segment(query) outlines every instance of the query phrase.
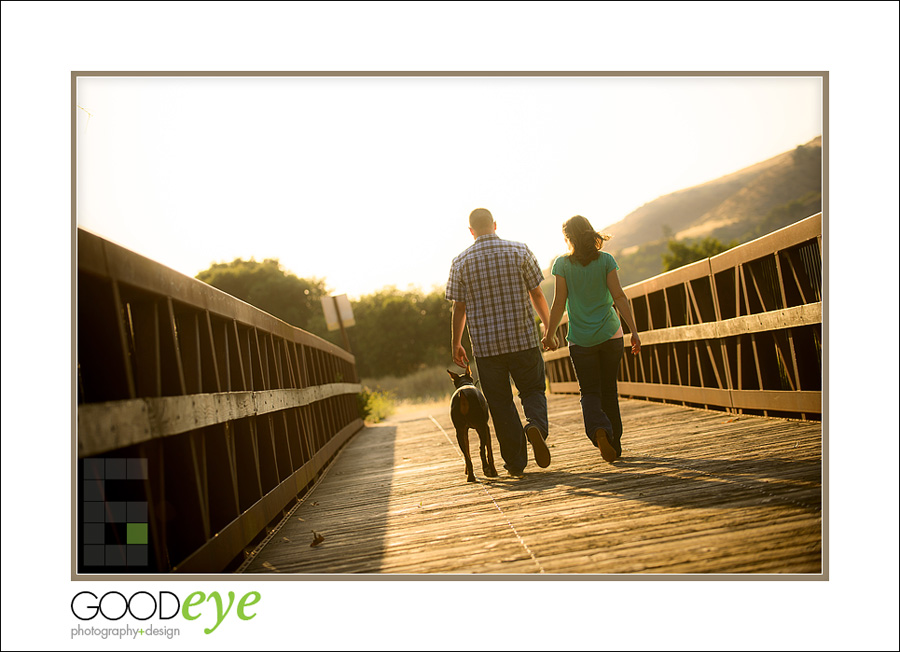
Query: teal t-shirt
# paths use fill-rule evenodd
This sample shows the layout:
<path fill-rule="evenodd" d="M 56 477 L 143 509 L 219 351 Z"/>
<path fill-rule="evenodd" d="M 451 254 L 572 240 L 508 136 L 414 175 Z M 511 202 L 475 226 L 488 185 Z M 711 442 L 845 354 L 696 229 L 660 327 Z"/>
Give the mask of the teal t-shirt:
<path fill-rule="evenodd" d="M 555 260 L 551 271 L 553 276 L 561 276 L 566 279 L 568 294 L 566 305 L 569 321 L 567 341 L 572 344 L 585 347 L 593 346 L 609 340 L 620 328 L 620 323 L 611 293 L 607 286 L 607 276 L 610 272 L 619 268 L 613 256 L 601 250 L 599 258 L 584 266 L 566 256 L 560 256 Z"/>

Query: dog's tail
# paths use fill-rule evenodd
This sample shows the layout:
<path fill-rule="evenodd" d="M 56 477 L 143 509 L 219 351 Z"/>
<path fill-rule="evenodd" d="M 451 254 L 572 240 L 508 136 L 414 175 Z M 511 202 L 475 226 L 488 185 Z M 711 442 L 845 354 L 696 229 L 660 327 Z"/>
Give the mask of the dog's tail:
<path fill-rule="evenodd" d="M 468 415 L 469 411 L 469 403 L 466 396 L 464 392 L 459 393 L 459 406 L 461 414 L 464 416 Z"/>

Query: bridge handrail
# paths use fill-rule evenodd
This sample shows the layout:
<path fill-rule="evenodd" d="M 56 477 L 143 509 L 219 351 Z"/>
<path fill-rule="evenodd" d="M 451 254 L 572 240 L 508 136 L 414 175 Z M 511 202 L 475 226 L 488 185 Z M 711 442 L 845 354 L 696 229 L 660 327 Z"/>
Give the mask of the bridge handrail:
<path fill-rule="evenodd" d="M 637 357 L 627 352 L 619 372 L 618 385 L 620 395 L 744 412 L 813 418 L 821 416 L 822 302 L 821 237 L 823 216 L 819 213 L 787 227 L 714 256 L 624 287 L 641 336 L 642 350 Z M 566 347 L 544 354 L 551 392 L 574 393 L 579 390 Z M 564 315 L 557 337 L 565 343 L 568 315 Z M 627 350 L 628 328 L 623 324 Z"/>
<path fill-rule="evenodd" d="M 142 483 L 148 509 L 149 569 L 156 571 L 216 572 L 235 564 L 273 521 L 278 521 L 317 477 L 344 442 L 362 426 L 355 395 L 360 391 L 354 356 L 331 343 L 284 322 L 197 279 L 188 277 L 80 228 L 77 232 L 77 452 L 83 481 L 92 482 L 91 473 L 109 459 L 146 460 L 147 473 Z M 79 536 L 79 569 L 99 567 L 84 563 L 83 537 Z M 104 567 L 102 571 L 148 572 L 148 568 Z M 82 500 L 75 505 L 81 515 Z"/>

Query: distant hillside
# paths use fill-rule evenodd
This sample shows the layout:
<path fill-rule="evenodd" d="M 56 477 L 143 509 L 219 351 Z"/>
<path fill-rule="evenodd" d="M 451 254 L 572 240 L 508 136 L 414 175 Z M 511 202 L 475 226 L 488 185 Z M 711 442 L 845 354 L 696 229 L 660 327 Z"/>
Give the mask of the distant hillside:
<path fill-rule="evenodd" d="M 765 161 L 712 181 L 663 196 L 642 206 L 618 222 L 603 229 L 614 237 L 605 246 L 618 259 L 623 286 L 657 275 L 662 272 L 662 254 L 667 248 L 668 239 L 691 241 L 711 236 L 723 242 L 735 241 L 742 243 L 761 236 L 821 211 L 821 136 L 808 143 Z"/>

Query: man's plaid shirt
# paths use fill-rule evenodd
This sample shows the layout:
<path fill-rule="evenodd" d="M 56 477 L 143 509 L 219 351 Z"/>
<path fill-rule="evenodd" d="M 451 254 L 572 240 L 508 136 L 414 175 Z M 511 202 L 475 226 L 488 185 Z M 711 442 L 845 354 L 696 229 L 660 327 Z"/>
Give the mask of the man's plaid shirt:
<path fill-rule="evenodd" d="M 492 356 L 524 350 L 538 346 L 540 340 L 528 292 L 541 284 L 543 276 L 535 256 L 525 244 L 501 239 L 495 234 L 478 236 L 476 242 L 453 260 L 445 295 L 447 299 L 465 304 L 468 329 L 475 356 Z"/>

